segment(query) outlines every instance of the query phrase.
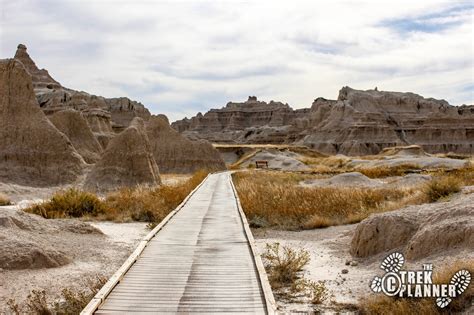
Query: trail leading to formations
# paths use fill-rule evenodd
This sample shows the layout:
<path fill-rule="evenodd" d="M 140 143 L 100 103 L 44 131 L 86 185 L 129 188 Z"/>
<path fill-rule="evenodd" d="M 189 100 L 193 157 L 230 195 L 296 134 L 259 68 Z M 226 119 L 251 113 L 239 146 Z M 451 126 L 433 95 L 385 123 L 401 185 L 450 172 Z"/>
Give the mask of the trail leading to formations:
<path fill-rule="evenodd" d="M 255 255 L 252 236 L 236 195 L 229 172 L 209 175 L 205 180 L 184 203 L 182 207 L 161 227 L 157 227 L 158 233 L 143 245 L 146 246 L 136 259 L 131 255 L 132 264 L 130 268 L 122 268 L 122 275 L 116 274 L 96 296 L 82 314 L 134 313 L 180 312 L 227 313 L 273 313 L 274 302 L 260 258 Z M 122 279 L 115 285 L 114 279 Z"/>

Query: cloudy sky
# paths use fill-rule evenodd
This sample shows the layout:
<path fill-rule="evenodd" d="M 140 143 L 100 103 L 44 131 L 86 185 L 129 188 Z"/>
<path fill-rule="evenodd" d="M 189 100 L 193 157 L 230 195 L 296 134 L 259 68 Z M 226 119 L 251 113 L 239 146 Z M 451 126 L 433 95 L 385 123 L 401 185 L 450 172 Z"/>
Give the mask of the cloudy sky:
<path fill-rule="evenodd" d="M 215 107 L 220 108 L 228 102 L 245 100 L 249 94 L 264 100 L 277 100 L 289 103 L 294 108 L 309 107 L 316 97 L 336 98 L 340 87 L 347 85 L 360 89 L 378 88 L 383 90 L 410 91 L 426 96 L 445 99 L 455 105 L 474 103 L 474 6 L 471 1 L 300 1 L 296 0 L 280 1 L 199 1 L 51 0 L 0 0 L 0 58 L 12 57 L 18 43 L 26 44 L 30 54 L 40 68 L 46 68 L 54 78 L 67 87 L 109 97 L 126 96 L 142 102 L 154 113 L 166 113 L 172 121 Z"/>

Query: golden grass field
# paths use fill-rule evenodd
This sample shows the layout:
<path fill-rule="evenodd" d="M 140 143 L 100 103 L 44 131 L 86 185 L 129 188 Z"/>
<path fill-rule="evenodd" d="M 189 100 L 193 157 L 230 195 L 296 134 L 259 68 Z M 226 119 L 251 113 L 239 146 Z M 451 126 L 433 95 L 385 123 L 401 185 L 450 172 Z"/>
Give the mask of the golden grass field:
<path fill-rule="evenodd" d="M 463 185 L 471 185 L 474 181 L 473 176 L 474 172 L 470 168 L 448 173 L 438 172 L 433 175 L 433 180 L 426 184 L 410 188 L 389 188 L 321 187 L 302 187 L 297 184 L 306 178 L 314 178 L 313 175 L 287 172 L 249 170 L 235 173 L 233 176 L 242 206 L 252 227 L 271 227 L 281 229 L 309 229 L 360 222 L 371 214 L 398 209 L 406 206 L 436 201 L 459 191 Z"/>

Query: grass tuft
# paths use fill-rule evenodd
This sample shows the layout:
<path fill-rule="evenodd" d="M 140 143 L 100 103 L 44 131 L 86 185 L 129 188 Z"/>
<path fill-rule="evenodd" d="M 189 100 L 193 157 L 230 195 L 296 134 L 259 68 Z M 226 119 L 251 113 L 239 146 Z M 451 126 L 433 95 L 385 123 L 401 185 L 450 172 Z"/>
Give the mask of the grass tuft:
<path fill-rule="evenodd" d="M 67 190 L 58 192 L 48 201 L 33 205 L 23 210 L 30 213 L 36 214 L 48 219 L 74 217 L 95 216 L 106 213 L 108 209 L 107 205 L 94 194 L 73 188 Z"/>
<path fill-rule="evenodd" d="M 48 302 L 45 290 L 33 290 L 28 296 L 23 306 L 20 306 L 15 300 L 11 299 L 7 302 L 12 314 L 18 315 L 23 314 L 58 315 L 79 314 L 100 289 L 108 280 L 104 277 L 98 277 L 95 279 L 86 279 L 83 286 L 87 289 L 83 291 L 77 291 L 67 288 L 62 290 L 61 297 L 59 302 L 50 303 Z"/>
<path fill-rule="evenodd" d="M 291 300 L 303 297 L 309 297 L 309 302 L 313 304 L 320 304 L 327 300 L 329 296 L 328 291 L 323 281 L 314 282 L 305 278 L 302 273 L 303 269 L 310 261 L 310 255 L 308 251 L 302 249 L 295 250 L 287 246 L 281 247 L 279 243 L 268 244 L 267 242 L 265 251 L 262 255 L 263 260 L 268 276 L 269 282 L 273 290 L 278 297 Z"/>
<path fill-rule="evenodd" d="M 403 176 L 408 173 L 416 171 L 420 169 L 419 165 L 411 164 L 401 164 L 399 165 L 390 167 L 388 166 L 365 167 L 358 169 L 359 172 L 370 178 L 381 178 L 393 176 Z"/>
<path fill-rule="evenodd" d="M 457 177 L 452 175 L 437 177 L 430 181 L 426 186 L 426 193 L 430 201 L 434 202 L 442 198 L 448 197 L 452 194 L 460 191 L 463 183 L 461 179 Z"/>
<path fill-rule="evenodd" d="M 0 194 L 0 206 L 4 206 L 12 204 L 11 203 L 10 199 L 5 194 L 1 193 Z"/>
<path fill-rule="evenodd" d="M 300 278 L 298 274 L 310 260 L 309 252 L 304 250 L 296 251 L 289 247 L 280 247 L 280 243 L 274 243 L 272 244 L 266 244 L 266 249 L 262 257 L 266 263 L 266 267 L 269 277 L 269 281 L 272 288 L 279 289 L 283 287 L 292 285 Z"/>

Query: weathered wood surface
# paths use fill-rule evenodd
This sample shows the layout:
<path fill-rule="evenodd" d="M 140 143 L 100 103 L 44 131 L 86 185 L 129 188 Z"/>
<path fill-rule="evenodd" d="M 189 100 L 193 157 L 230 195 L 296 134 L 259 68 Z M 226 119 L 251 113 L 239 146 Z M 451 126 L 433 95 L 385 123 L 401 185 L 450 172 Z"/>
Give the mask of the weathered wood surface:
<path fill-rule="evenodd" d="M 120 277 L 120 282 L 102 297 L 96 295 L 96 307 L 93 302 L 88 309 L 96 314 L 139 313 L 245 313 L 262 314 L 274 312 L 274 301 L 259 257 L 254 254 L 253 239 L 242 211 L 231 180 L 230 173 L 225 172 L 210 175 L 174 215 L 162 226 L 157 234 L 148 241 L 138 257 L 133 258 L 134 263 Z"/>

